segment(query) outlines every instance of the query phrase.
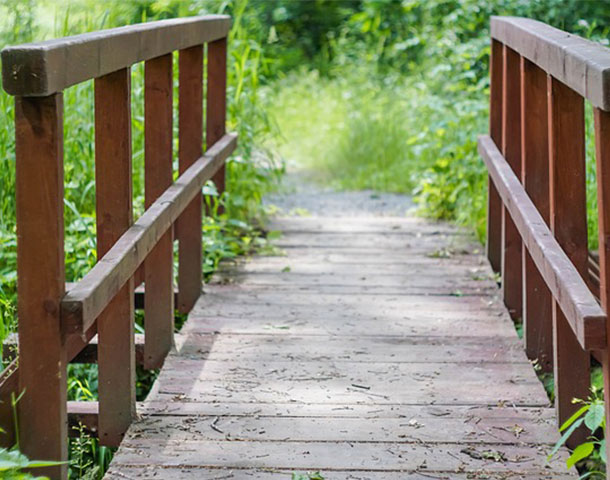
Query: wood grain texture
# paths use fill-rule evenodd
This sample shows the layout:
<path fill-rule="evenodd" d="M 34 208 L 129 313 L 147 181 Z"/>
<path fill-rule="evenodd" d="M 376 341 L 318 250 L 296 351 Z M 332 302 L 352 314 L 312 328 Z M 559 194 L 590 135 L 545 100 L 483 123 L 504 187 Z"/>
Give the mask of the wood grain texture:
<path fill-rule="evenodd" d="M 580 95 L 549 75 L 547 88 L 548 92 L 550 199 L 550 223 L 553 234 L 568 257 L 583 278 L 588 274 L 588 252 L 587 229 L 585 143 L 584 102 Z M 583 350 L 564 313 L 554 302 L 553 307 L 554 381 L 559 423 L 563 424 L 579 407 L 572 402 L 572 398 L 586 398 L 590 390 L 590 353 Z M 567 445 L 573 448 L 586 440 L 587 434 L 584 425 L 569 438 Z"/>
<path fill-rule="evenodd" d="M 173 140 L 173 102 L 172 55 L 168 54 L 145 62 L 145 207 L 149 208 L 173 182 L 172 154 Z M 174 317 L 173 255 L 173 232 L 170 228 L 159 240 L 157 244 L 149 254 L 144 264 L 146 293 L 145 298 L 145 336 L 144 367 L 149 369 L 160 368 L 173 343 Z"/>
<path fill-rule="evenodd" d="M 96 186 L 97 255 L 99 260 L 104 257 L 133 223 L 132 197 L 131 126 L 131 69 L 123 69 L 95 80 L 95 162 Z M 98 344 L 98 355 L 99 437 L 101 445 L 118 446 L 135 413 L 135 369 L 133 279 L 128 279 L 97 318 Z"/>
<path fill-rule="evenodd" d="M 550 216 L 549 195 L 548 119 L 547 98 L 547 74 L 524 57 L 521 57 L 521 137 L 522 141 L 521 154 L 521 179 L 526 192 L 544 220 L 548 225 Z M 551 294 L 524 244 L 522 256 L 524 293 L 523 302 L 523 316 L 525 348 L 529 358 L 537 361 L 544 372 L 552 371 L 553 348 L 552 339 L 552 299 Z"/>
<path fill-rule="evenodd" d="M 521 123 L 520 100 L 520 57 L 515 51 L 504 45 L 503 50 L 502 111 L 502 138 L 501 149 L 504 157 L 516 175 L 521 177 Z M 522 263 L 522 242 L 513 219 L 505 206 L 502 210 L 502 243 L 501 288 L 504 301 L 513 319 L 521 319 L 523 310 Z"/>
<path fill-rule="evenodd" d="M 179 173 L 183 173 L 202 155 L 203 141 L 203 46 L 199 45 L 179 52 Z M 177 309 L 182 313 L 188 313 L 195 303 L 201 292 L 203 278 L 202 273 L 202 196 L 200 190 L 181 214 L 176 226 L 179 246 L 178 285 L 179 289 Z"/>
<path fill-rule="evenodd" d="M 107 474 L 106 479 L 203 478 L 289 478 L 293 471 L 320 471 L 327 478 L 476 478 L 574 478 L 564 467 L 565 451 L 547 465 L 546 455 L 558 437 L 554 411 L 528 360 L 491 277 L 491 270 L 482 253 L 432 258 L 417 245 L 430 240 L 446 251 L 453 242 L 471 252 L 477 248 L 462 234 L 439 236 L 430 233 L 434 224 L 400 218 L 363 220 L 365 241 L 377 243 L 374 252 L 363 250 L 354 219 L 323 218 L 286 220 L 285 244 L 300 243 L 305 236 L 317 247 L 287 249 L 283 256 L 254 258 L 226 266 L 197 302 L 145 403 L 140 407 L 141 419 L 132 425 Z M 493 290 L 478 296 L 424 293 L 432 278 L 451 277 L 453 268 L 474 269 Z M 387 237 L 408 237 L 420 227 L 426 232 L 415 242 L 398 247 L 393 243 L 376 242 L 385 229 L 403 231 Z M 363 294 L 335 293 L 328 284 L 343 286 L 364 282 Z M 383 295 L 374 288 L 380 279 L 370 273 L 389 269 L 383 287 L 397 292 Z M 392 265 L 389 260 L 398 253 L 409 254 L 409 264 Z M 416 285 L 420 281 L 422 293 L 399 294 L 404 285 Z M 453 280 L 455 289 L 465 289 L 469 280 L 457 274 Z M 278 290 L 282 281 L 294 282 L 294 287 Z M 491 451 L 498 461 L 483 458 Z M 273 222 L 281 230 L 282 219 Z M 322 244 L 333 237 L 326 250 Z"/>
<path fill-rule="evenodd" d="M 491 21 L 491 37 L 504 43 L 585 98 L 589 100 L 593 105 L 606 111 L 610 110 L 610 49 L 600 44 L 560 30 L 538 21 L 526 18 L 492 16 Z"/>
<path fill-rule="evenodd" d="M 59 303 L 65 291 L 63 188 L 63 98 L 61 93 L 40 99 L 17 98 L 15 107 L 16 143 L 16 189 L 18 305 L 20 350 L 18 392 L 25 392 L 17 406 L 20 423 L 20 450 L 30 458 L 67 461 L 66 366 L 66 354 L 63 347 L 64 339 L 59 316 Z M 66 478 L 68 468 L 63 465 L 46 469 L 39 473 L 55 479 Z"/>
<path fill-rule="evenodd" d="M 152 59 L 179 50 L 188 48 L 227 36 L 231 23 L 230 17 L 226 15 L 206 15 L 157 21 L 110 29 L 57 39 L 9 47 L 2 50 L 2 60 L 3 88 L 12 95 L 35 96 L 49 95 L 86 80 L 100 77 L 118 70 L 130 67 L 136 63 Z"/>

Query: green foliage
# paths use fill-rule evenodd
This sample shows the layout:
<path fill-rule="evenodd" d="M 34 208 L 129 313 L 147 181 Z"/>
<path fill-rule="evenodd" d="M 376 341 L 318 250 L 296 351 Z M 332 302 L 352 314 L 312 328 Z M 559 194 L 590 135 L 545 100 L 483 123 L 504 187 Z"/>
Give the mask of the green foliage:
<path fill-rule="evenodd" d="M 566 465 L 569 470 L 577 465 L 586 463 L 587 474 L 580 478 L 606 478 L 600 471 L 605 470 L 606 458 L 606 440 L 597 436 L 605 430 L 605 409 L 603 399 L 599 398 L 595 389 L 593 397 L 586 401 L 576 400 L 574 402 L 583 404 L 570 418 L 566 420 L 560 428 L 562 435 L 549 454 L 548 459 L 552 458 L 567 441 L 576 429 L 584 425 L 590 432 L 589 440 L 576 447 L 566 461 Z"/>
<path fill-rule="evenodd" d="M 8 480 L 43 480 L 49 478 L 47 477 L 33 476 L 32 474 L 22 472 L 26 469 L 32 469 L 59 465 L 61 462 L 41 461 L 30 460 L 24 455 L 17 450 L 11 449 L 0 448 L 0 478 Z"/>
<path fill-rule="evenodd" d="M 324 478 L 320 473 L 321 472 L 314 472 L 298 473 L 294 472 L 293 474 L 292 472 L 292 480 L 325 480 L 325 476 Z"/>

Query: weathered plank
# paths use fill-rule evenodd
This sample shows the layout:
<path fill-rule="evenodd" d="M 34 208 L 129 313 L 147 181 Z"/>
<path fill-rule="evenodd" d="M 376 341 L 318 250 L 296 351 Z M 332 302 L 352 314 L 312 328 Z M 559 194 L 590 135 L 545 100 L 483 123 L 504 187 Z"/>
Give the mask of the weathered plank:
<path fill-rule="evenodd" d="M 491 37 L 507 45 L 591 102 L 595 106 L 607 111 L 610 110 L 610 50 L 602 44 L 590 41 L 555 28 L 538 21 L 526 18 L 492 16 L 491 21 Z"/>
<path fill-rule="evenodd" d="M 203 16 L 179 18 L 126 26 L 52 40 L 4 48 L 2 52 L 2 61 L 3 87 L 9 94 L 25 96 L 45 96 L 61 91 L 66 88 L 89 79 L 96 78 L 131 66 L 136 63 L 158 57 L 179 50 L 199 45 L 225 37 L 230 29 L 231 17 L 224 15 Z"/>

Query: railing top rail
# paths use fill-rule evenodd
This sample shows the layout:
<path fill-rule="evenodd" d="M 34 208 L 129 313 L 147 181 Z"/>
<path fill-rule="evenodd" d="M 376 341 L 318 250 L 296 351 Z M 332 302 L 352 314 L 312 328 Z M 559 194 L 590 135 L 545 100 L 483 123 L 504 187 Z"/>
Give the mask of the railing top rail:
<path fill-rule="evenodd" d="M 610 50 L 602 45 L 565 32 L 535 20 L 517 17 L 504 17 L 494 16 L 491 20 L 491 36 L 516 51 L 591 102 L 594 106 L 606 111 L 610 111 Z"/>
<path fill-rule="evenodd" d="M 208 15 L 150 22 L 88 33 L 64 38 L 7 47 L 2 50 L 2 68 L 3 86 L 8 94 L 23 96 L 47 96 L 71 86 L 168 53 L 223 38 L 227 35 L 231 24 L 231 17 L 224 15 Z"/>

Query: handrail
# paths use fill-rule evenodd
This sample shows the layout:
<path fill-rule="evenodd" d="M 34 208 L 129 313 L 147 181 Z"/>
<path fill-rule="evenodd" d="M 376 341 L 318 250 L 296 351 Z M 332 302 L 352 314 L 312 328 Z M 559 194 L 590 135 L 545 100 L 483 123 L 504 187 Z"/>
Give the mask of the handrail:
<path fill-rule="evenodd" d="M 606 315 L 580 275 L 555 238 L 518 179 L 489 135 L 481 135 L 478 142 L 478 149 L 487 166 L 490 175 L 501 197 L 517 228 L 526 247 L 554 297 L 556 298 L 579 342 L 584 349 L 591 351 L 606 348 Z"/>
<path fill-rule="evenodd" d="M 10 95 L 33 96 L 47 96 L 84 81 L 102 76 L 137 63 L 161 56 L 176 50 L 180 50 L 210 42 L 226 37 L 232 21 L 228 15 L 208 15 L 202 16 L 164 20 L 121 27 L 46 41 L 6 47 L 1 52 L 3 68 L 3 87 Z"/>
<path fill-rule="evenodd" d="M 177 219 L 204 185 L 216 172 L 236 147 L 237 139 L 236 134 L 226 134 L 168 188 L 122 236 L 85 276 L 68 291 L 61 302 L 61 318 L 64 331 L 81 335 L 92 326 L 105 307 L 133 275 L 159 240 Z"/>
<path fill-rule="evenodd" d="M 510 17 L 492 17 L 491 22 L 490 94 L 490 135 L 479 138 L 479 151 L 487 166 L 489 176 L 487 238 L 487 253 L 492 268 L 499 273 L 503 300 L 513 318 L 522 322 L 526 355 L 544 371 L 554 373 L 555 401 L 560 425 L 576 412 L 573 398 L 586 399 L 590 394 L 591 355 L 603 363 L 606 386 L 610 381 L 610 359 L 608 314 L 610 303 L 610 140 L 610 49 L 531 19 Z M 588 248 L 585 99 L 593 105 L 596 149 L 598 209 L 599 268 L 593 263 Z M 588 431 L 580 426 L 568 437 L 567 444 L 571 449 L 587 440 Z M 610 402 L 606 396 L 606 415 L 610 415 Z M 610 439 L 609 421 L 604 435 Z"/>
<path fill-rule="evenodd" d="M 526 18 L 492 16 L 491 21 L 491 37 L 506 45 L 541 68 L 588 100 L 596 107 L 610 112 L 610 50 L 602 45 L 560 30 L 538 21 Z"/>
<path fill-rule="evenodd" d="M 20 449 L 31 458 L 66 461 L 68 426 L 83 420 L 93 428 L 102 445 L 117 447 L 135 415 L 135 362 L 147 369 L 160 368 L 173 345 L 175 305 L 178 312 L 189 314 L 202 290 L 202 185 L 212 179 L 220 196 L 224 192 L 226 160 L 236 147 L 237 136 L 226 132 L 227 37 L 231 22 L 228 16 L 216 15 L 145 23 L 49 41 L 5 48 L 2 52 L 4 89 L 15 96 L 18 311 L 19 358 L 0 377 L 0 422 L 7 433 L 0 438 L 0 445 L 9 447 L 15 438 L 10 399 L 23 393 L 18 404 Z M 97 264 L 66 293 L 64 238 L 63 89 L 89 79 L 94 79 Z M 144 190 L 145 212 L 133 223 L 131 65 L 144 61 Z M 95 360 L 98 364 L 98 403 L 85 406 L 66 401 L 67 362 Z M 173 182 L 174 50 L 178 52 L 178 179 Z M 145 283 L 145 292 L 138 295 L 145 314 L 144 338 L 136 348 L 134 330 L 135 289 Z M 65 462 L 39 472 L 55 480 L 68 478 Z M 174 286 L 174 240 L 178 241 L 177 292 Z"/>

